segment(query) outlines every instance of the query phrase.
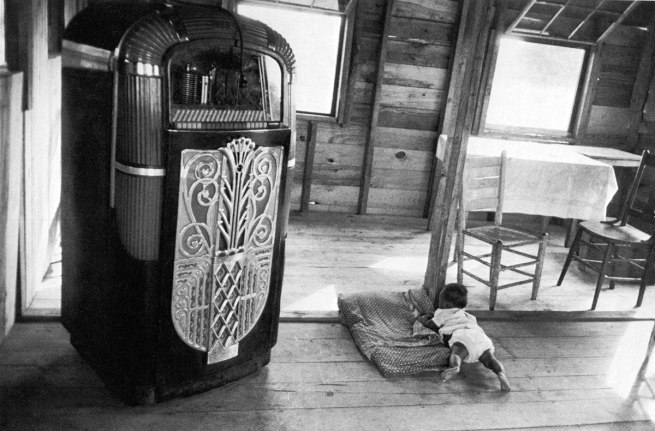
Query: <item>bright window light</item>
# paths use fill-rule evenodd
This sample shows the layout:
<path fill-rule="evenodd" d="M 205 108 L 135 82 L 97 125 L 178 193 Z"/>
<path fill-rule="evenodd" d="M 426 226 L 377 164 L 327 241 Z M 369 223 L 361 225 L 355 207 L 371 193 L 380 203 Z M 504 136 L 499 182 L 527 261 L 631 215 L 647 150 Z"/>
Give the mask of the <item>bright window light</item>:
<path fill-rule="evenodd" d="M 569 132 L 585 56 L 585 49 L 534 43 L 516 39 L 501 38 L 494 74 L 485 123 L 485 130 L 516 128 L 543 129 L 562 134 Z"/>
<path fill-rule="evenodd" d="M 337 90 L 337 75 L 339 56 L 341 31 L 343 16 L 277 7 L 271 7 L 263 5 L 242 3 L 238 7 L 238 13 L 265 23 L 284 37 L 290 45 L 296 59 L 296 66 L 297 84 L 294 88 L 296 107 L 298 112 L 323 115 L 334 115 Z"/>

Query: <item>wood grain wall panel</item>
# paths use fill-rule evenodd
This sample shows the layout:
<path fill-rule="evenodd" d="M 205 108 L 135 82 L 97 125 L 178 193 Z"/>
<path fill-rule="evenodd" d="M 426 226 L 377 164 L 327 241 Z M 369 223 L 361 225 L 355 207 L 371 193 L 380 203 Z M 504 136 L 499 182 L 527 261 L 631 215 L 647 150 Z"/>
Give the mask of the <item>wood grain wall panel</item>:
<path fill-rule="evenodd" d="M 356 124 L 349 125 L 348 127 L 343 127 L 337 124 L 331 123 L 321 123 L 318 129 L 316 138 L 319 145 L 330 144 L 355 145 L 361 145 L 368 131 L 368 127 L 364 125 Z"/>
<path fill-rule="evenodd" d="M 386 170 L 377 169 L 372 172 L 371 181 L 371 187 L 375 188 L 386 189 L 412 190 L 425 192 L 428 188 L 429 180 L 424 171 L 416 171 Z"/>
<path fill-rule="evenodd" d="M 390 106 L 382 106 L 380 112 L 379 123 L 387 127 L 409 129 L 425 131 L 434 131 L 438 128 L 440 112 L 411 109 L 403 109 Z"/>
<path fill-rule="evenodd" d="M 369 82 L 357 81 L 354 85 L 350 87 L 349 96 L 351 99 L 352 103 L 364 104 L 369 105 L 373 97 L 374 84 Z"/>
<path fill-rule="evenodd" d="M 404 0 L 396 3 L 393 12 L 395 16 L 419 20 L 426 20 L 442 22 L 453 24 L 457 22 L 459 8 L 458 3 L 454 1 L 415 0 Z"/>
<path fill-rule="evenodd" d="M 316 183 L 312 185 L 310 201 L 315 202 L 310 207 L 310 211 L 319 211 L 338 212 L 355 213 L 357 208 L 357 204 L 359 193 L 359 186 L 346 186 L 319 184 Z"/>
<path fill-rule="evenodd" d="M 387 214 L 395 214 L 399 215 L 403 211 L 420 213 L 424 207 L 426 196 L 425 191 L 414 191 L 402 189 L 372 188 L 369 193 L 369 208 L 385 209 Z"/>
<path fill-rule="evenodd" d="M 618 25 L 606 39 L 605 42 L 609 45 L 614 45 L 620 47 L 632 47 L 640 49 L 645 45 L 647 35 L 647 31 L 643 30 L 638 30 L 637 28 L 624 25 Z"/>
<path fill-rule="evenodd" d="M 443 91 L 434 89 L 383 84 L 382 88 L 380 104 L 400 108 L 407 108 L 423 110 L 434 112 L 438 111 L 442 103 Z"/>
<path fill-rule="evenodd" d="M 326 145 L 316 145 L 314 160 L 315 169 L 322 166 L 329 166 L 335 169 L 342 167 L 360 167 L 364 150 L 364 146 L 334 144 L 330 144 Z"/>
<path fill-rule="evenodd" d="M 406 172 L 418 171 L 421 172 L 429 172 L 434 154 L 426 151 L 406 150 L 401 150 L 397 148 L 375 148 L 373 165 L 375 169 L 383 170 L 387 171 L 392 170 L 398 170 Z"/>
<path fill-rule="evenodd" d="M 370 207 L 368 211 L 368 215 L 390 215 L 404 217 L 420 218 L 423 217 L 422 211 L 417 210 L 412 208 L 406 208 L 374 207 Z"/>
<path fill-rule="evenodd" d="M 448 84 L 448 71 L 455 26 L 458 20 L 459 2 L 450 0 L 396 0 L 388 29 L 389 33 L 376 129 L 373 139 L 374 145 L 370 183 L 375 198 L 368 200 L 367 213 L 421 216 L 426 198 L 442 106 Z M 383 28 L 385 0 L 359 0 L 356 19 L 354 68 L 351 73 L 349 93 L 350 108 L 346 124 L 319 122 L 317 128 L 309 211 L 356 212 L 365 145 L 369 135 L 373 99 L 378 68 L 378 54 Z M 296 172 L 301 170 L 305 147 L 302 136 L 307 128 L 300 123 L 298 129 Z M 300 193 L 292 193 L 293 209 L 300 206 Z M 300 184 L 303 175 L 297 172 L 294 176 L 294 187 Z M 388 199 L 394 199 L 393 205 L 389 205 Z"/>
<path fill-rule="evenodd" d="M 441 68 L 402 64 L 396 64 L 389 61 L 385 66 L 384 81 L 385 84 L 401 86 L 426 88 L 433 89 L 444 89 L 447 79 L 447 69 Z"/>
<path fill-rule="evenodd" d="M 626 108 L 619 108 L 600 106 L 592 106 L 588 129 L 588 133 L 594 134 L 621 135 L 625 135 L 630 122 L 630 111 Z"/>
<path fill-rule="evenodd" d="M 611 135 L 606 133 L 595 133 L 591 132 L 586 134 L 583 141 L 580 145 L 595 146 L 601 147 L 616 148 L 621 149 L 625 147 L 626 139 L 624 134 Z"/>
<path fill-rule="evenodd" d="M 446 70 L 448 68 L 451 48 L 451 45 L 441 45 L 415 41 L 399 40 L 390 40 L 387 55 L 387 59 L 390 64 L 402 64 L 418 66 L 433 67 Z"/>
<path fill-rule="evenodd" d="M 377 147 L 398 148 L 403 148 L 411 150 L 417 150 L 426 151 L 434 153 L 436 146 L 436 140 L 438 135 L 436 130 L 419 130 L 403 129 L 388 127 L 378 127 L 378 136 L 376 141 Z"/>
<path fill-rule="evenodd" d="M 394 17 L 391 24 L 390 36 L 408 40 L 421 41 L 425 41 L 429 43 L 434 43 L 451 46 L 453 41 L 454 27 L 452 24 L 429 21 L 419 21 L 406 18 Z"/>

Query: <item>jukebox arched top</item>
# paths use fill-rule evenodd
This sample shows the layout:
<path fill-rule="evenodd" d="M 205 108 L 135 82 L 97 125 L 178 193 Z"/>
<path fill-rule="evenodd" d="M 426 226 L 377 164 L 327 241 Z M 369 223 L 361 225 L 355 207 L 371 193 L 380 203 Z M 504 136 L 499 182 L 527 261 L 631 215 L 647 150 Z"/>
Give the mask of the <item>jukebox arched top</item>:
<path fill-rule="evenodd" d="M 136 3 L 122 2 L 97 4 L 86 8 L 71 21 L 64 36 L 66 42 L 107 50 L 109 66 L 120 75 L 133 75 L 165 80 L 158 95 L 165 100 L 152 100 L 153 105 L 161 105 L 164 124 L 173 129 L 241 129 L 276 128 L 293 122 L 290 89 L 295 60 L 291 49 L 284 38 L 264 24 L 248 18 L 235 15 L 219 7 L 170 1 L 151 3 Z"/>

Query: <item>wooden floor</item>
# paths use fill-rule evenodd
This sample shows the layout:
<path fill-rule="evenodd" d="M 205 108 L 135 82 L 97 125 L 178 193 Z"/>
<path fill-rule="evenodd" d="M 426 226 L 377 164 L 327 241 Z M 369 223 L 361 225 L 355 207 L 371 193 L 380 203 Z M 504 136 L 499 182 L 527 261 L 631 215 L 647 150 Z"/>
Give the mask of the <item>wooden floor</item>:
<path fill-rule="evenodd" d="M 466 365 L 460 375 L 445 383 L 434 373 L 402 378 L 384 378 L 357 350 L 346 328 L 338 323 L 281 323 L 278 343 L 273 350 L 271 363 L 258 373 L 235 383 L 186 398 L 168 401 L 155 406 L 127 407 L 111 396 L 98 378 L 70 345 L 66 330 L 59 323 L 19 323 L 0 348 L 0 430 L 263 430 L 394 430 L 561 429 L 568 426 L 590 430 L 652 430 L 655 426 L 655 366 L 653 362 L 642 368 L 653 321 L 606 321 L 482 320 L 482 324 L 495 342 L 497 355 L 504 364 L 513 387 L 512 393 L 500 393 L 494 375 L 479 364 Z M 541 320 L 545 315 L 539 313 L 532 315 Z"/>
<path fill-rule="evenodd" d="M 350 215 L 311 212 L 292 214 L 289 221 L 284 282 L 282 292 L 282 315 L 286 317 L 338 317 L 337 294 L 371 290 L 402 291 L 423 286 L 429 249 L 430 233 L 426 229 L 427 220 L 418 218 Z M 538 300 L 530 300 L 531 287 L 527 284 L 499 291 L 496 310 L 529 311 L 585 311 L 590 309 L 595 283 L 594 274 L 582 272 L 572 265 L 562 286 L 555 286 L 568 250 L 564 245 L 565 229 L 552 223 L 548 226 L 549 240 Z M 635 309 L 638 287 L 631 283 L 620 284 L 612 291 L 605 287 L 601 293 L 596 310 L 607 312 L 622 312 L 638 317 L 655 317 L 655 286 L 647 287 L 643 307 Z M 26 314 L 30 316 L 55 316 L 59 314 L 61 275 L 61 260 L 56 260 Z M 488 310 L 489 289 L 466 276 L 464 281 L 469 288 L 469 310 Z M 540 229 L 540 219 L 523 218 L 525 228 Z M 456 266 L 450 266 L 446 281 L 456 281 Z M 468 269 L 482 273 L 486 270 L 481 264 Z"/>
<path fill-rule="evenodd" d="M 430 232 L 426 231 L 426 220 L 412 218 L 309 213 L 293 214 L 290 219 L 284 282 L 282 294 L 282 310 L 284 316 L 337 316 L 337 294 L 371 290 L 396 291 L 422 287 L 427 266 Z M 583 272 L 574 265 L 570 268 L 561 287 L 556 284 L 568 250 L 564 245 L 565 229 L 553 223 L 548 226 L 549 239 L 538 298 L 530 301 L 531 285 L 516 286 L 499 291 L 495 309 L 499 311 L 548 311 L 579 312 L 590 310 L 595 286 L 595 275 L 590 272 Z M 618 312 L 637 317 L 655 317 L 655 286 L 648 286 L 642 307 L 634 308 L 639 286 L 633 283 L 619 283 L 614 290 L 608 290 L 607 282 L 601 293 L 596 310 L 600 312 Z M 464 282 L 469 289 L 469 310 L 488 310 L 489 288 L 466 276 Z M 519 221 L 523 228 L 540 229 L 540 219 L 525 217 Z M 456 266 L 452 265 L 448 270 L 446 282 L 456 281 Z M 468 269 L 481 274 L 488 271 L 483 265 L 477 265 Z"/>
<path fill-rule="evenodd" d="M 359 353 L 347 329 L 337 322 L 336 294 L 367 290 L 402 291 L 423 286 L 430 234 L 425 229 L 425 220 L 387 217 L 310 214 L 293 215 L 290 222 L 279 341 L 272 353 L 272 362 L 258 374 L 202 394 L 149 407 L 127 407 L 113 397 L 69 343 L 67 331 L 58 323 L 17 323 L 0 348 L 0 429 L 17 430 L 87 429 L 130 430 L 196 430 L 200 429 L 267 430 L 314 430 L 561 429 L 567 426 L 590 430 L 655 430 L 655 359 L 644 365 L 655 314 L 655 291 L 647 290 L 644 305 L 635 310 L 636 286 L 623 284 L 612 291 L 602 290 L 597 312 L 588 312 L 593 292 L 593 279 L 573 268 L 561 288 L 554 285 L 566 253 L 563 228 L 551 225 L 545 273 L 537 301 L 529 300 L 529 287 L 515 287 L 499 292 L 496 312 L 487 311 L 488 290 L 470 281 L 470 308 L 496 344 L 498 358 L 503 361 L 514 389 L 510 394 L 499 392 L 496 378 L 479 364 L 466 366 L 461 375 L 444 384 L 437 374 L 387 379 Z M 454 280 L 454 267 L 449 272 L 447 281 Z"/>

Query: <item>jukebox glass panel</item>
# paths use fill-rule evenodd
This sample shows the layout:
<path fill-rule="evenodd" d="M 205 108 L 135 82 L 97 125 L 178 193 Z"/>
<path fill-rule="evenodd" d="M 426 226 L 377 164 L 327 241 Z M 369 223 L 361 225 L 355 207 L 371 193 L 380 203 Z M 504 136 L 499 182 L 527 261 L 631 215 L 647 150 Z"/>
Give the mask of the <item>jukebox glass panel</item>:
<path fill-rule="evenodd" d="M 282 119 L 282 74 L 279 63 L 274 59 L 261 53 L 246 50 L 242 52 L 239 48 L 219 46 L 209 49 L 204 46 L 199 46 L 195 50 L 192 43 L 190 49 L 179 50 L 171 56 L 168 69 L 170 100 L 170 126 L 175 129 L 257 129 L 278 127 Z"/>

